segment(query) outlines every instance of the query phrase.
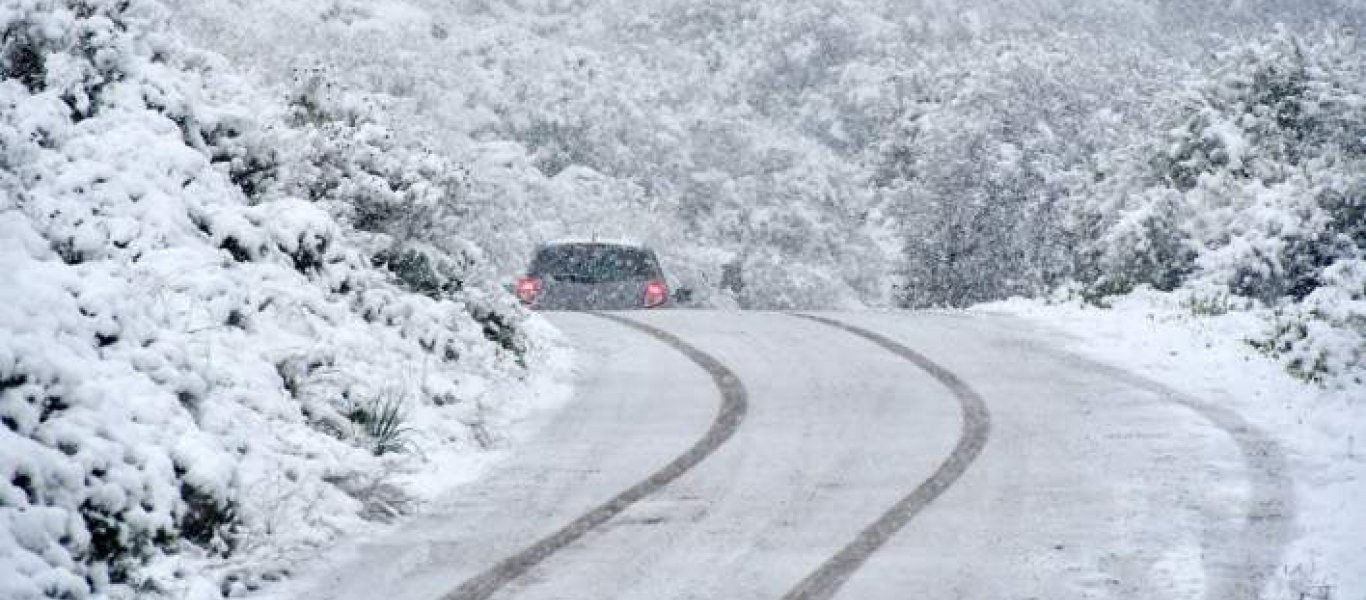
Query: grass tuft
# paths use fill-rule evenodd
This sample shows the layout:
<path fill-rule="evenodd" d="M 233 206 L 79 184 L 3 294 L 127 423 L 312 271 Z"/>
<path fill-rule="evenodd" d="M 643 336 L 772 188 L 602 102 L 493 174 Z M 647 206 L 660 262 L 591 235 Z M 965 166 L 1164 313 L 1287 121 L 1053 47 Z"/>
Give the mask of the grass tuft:
<path fill-rule="evenodd" d="M 390 395 L 383 395 L 355 407 L 347 414 L 348 419 L 357 425 L 368 441 L 371 451 L 377 456 L 398 452 L 411 452 L 416 450 L 416 446 L 409 438 L 413 429 L 407 425 L 407 416 L 402 397 Z"/>

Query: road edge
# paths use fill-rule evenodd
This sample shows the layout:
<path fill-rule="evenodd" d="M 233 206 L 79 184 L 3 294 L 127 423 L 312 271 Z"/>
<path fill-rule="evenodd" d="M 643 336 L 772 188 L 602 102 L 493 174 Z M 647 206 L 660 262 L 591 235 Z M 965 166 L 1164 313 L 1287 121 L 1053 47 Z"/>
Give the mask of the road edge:
<path fill-rule="evenodd" d="M 1118 382 L 1153 394 L 1161 399 L 1191 411 L 1227 435 L 1238 448 L 1248 475 L 1249 493 L 1245 516 L 1237 531 L 1231 532 L 1232 540 L 1219 535 L 1217 542 L 1206 547 L 1202 555 L 1206 573 L 1222 573 L 1226 576 L 1205 588 L 1203 597 L 1209 600 L 1258 600 L 1280 566 L 1284 553 L 1295 535 L 1294 516 L 1296 512 L 1295 484 L 1290 475 L 1290 459 L 1279 441 L 1232 408 L 1206 401 L 1149 377 L 1079 353 L 1030 340 L 1021 340 L 1034 350 L 1063 361 L 1082 364 Z M 1211 535 L 1207 532 L 1204 536 L 1209 543 Z"/>

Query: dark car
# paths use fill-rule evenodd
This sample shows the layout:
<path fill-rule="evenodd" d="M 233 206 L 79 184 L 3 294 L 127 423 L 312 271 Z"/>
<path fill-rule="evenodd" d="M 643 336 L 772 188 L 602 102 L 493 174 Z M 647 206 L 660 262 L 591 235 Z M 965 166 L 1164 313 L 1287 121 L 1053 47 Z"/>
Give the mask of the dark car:
<path fill-rule="evenodd" d="M 671 302 L 671 294 L 655 254 L 647 248 L 627 244 L 598 242 L 573 242 L 543 245 L 536 250 L 526 275 L 517 282 L 515 292 L 522 302 L 536 309 L 553 310 L 616 310 L 665 307 Z"/>

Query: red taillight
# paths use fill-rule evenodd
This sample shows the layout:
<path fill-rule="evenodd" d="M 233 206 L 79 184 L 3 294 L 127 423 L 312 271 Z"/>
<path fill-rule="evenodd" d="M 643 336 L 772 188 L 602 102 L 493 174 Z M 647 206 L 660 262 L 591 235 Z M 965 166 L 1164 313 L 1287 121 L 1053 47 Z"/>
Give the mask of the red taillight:
<path fill-rule="evenodd" d="M 530 304 L 534 302 L 536 298 L 540 293 L 542 288 L 542 283 L 540 279 L 535 277 L 524 277 L 518 281 L 515 291 L 518 298 L 525 304 Z"/>
<path fill-rule="evenodd" d="M 665 303 L 668 298 L 668 289 L 666 284 L 661 281 L 651 281 L 646 285 L 644 293 L 644 304 L 647 308 L 651 308 L 659 306 Z"/>

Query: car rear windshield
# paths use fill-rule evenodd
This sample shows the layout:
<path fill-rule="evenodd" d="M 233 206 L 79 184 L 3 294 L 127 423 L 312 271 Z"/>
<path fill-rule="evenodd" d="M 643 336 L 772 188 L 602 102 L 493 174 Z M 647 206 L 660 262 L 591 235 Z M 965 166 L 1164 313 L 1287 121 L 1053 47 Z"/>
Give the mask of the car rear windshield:
<path fill-rule="evenodd" d="M 530 275 L 553 278 L 559 280 L 593 283 L 650 279 L 659 277 L 659 267 L 652 252 L 641 248 L 608 244 L 583 243 L 548 246 L 538 250 L 529 271 Z"/>

